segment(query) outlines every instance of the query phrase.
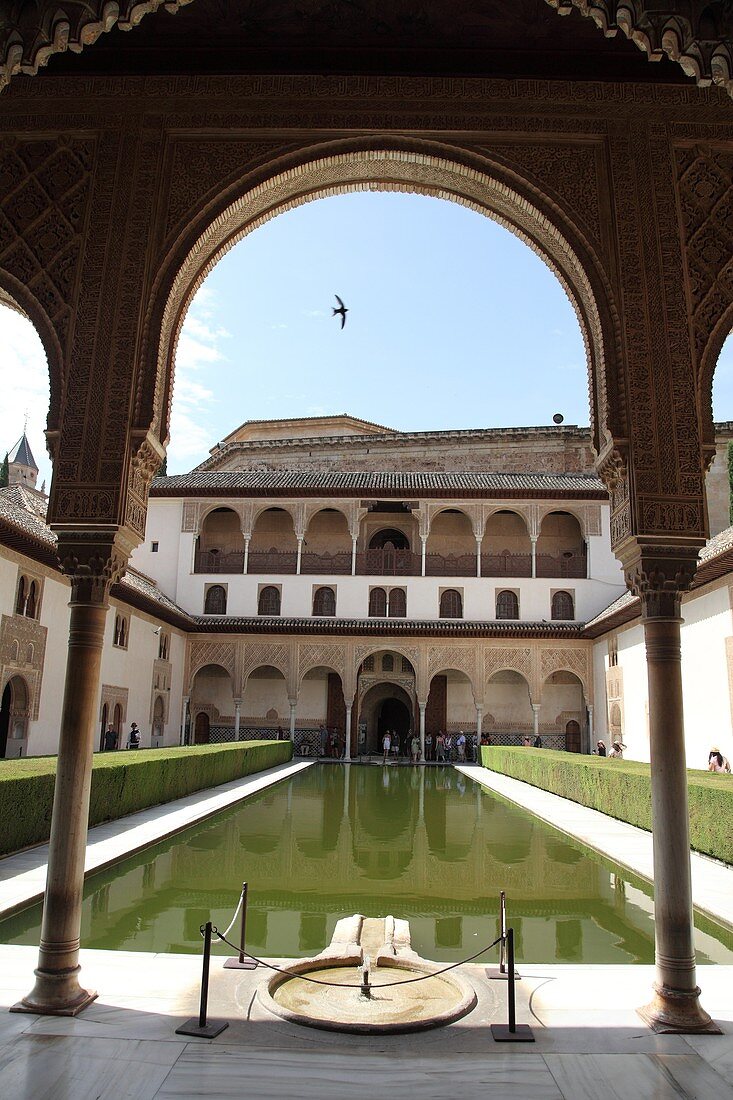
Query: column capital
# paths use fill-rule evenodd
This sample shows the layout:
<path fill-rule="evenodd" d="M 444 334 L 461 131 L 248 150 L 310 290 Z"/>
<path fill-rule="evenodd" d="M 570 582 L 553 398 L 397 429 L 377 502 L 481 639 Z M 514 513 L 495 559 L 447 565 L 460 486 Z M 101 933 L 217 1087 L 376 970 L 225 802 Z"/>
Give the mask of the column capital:
<path fill-rule="evenodd" d="M 71 581 L 71 603 L 94 604 L 107 607 L 110 587 L 123 577 L 133 545 L 125 538 L 121 529 L 86 527 L 82 529 L 70 528 L 66 525 L 52 525 L 58 537 L 57 552 L 62 571 Z"/>
<path fill-rule="evenodd" d="M 681 595 L 690 588 L 694 577 L 701 545 L 697 543 L 678 545 L 645 545 L 637 541 L 622 558 L 627 584 L 632 593 L 641 599 L 643 620 L 680 618 Z"/>

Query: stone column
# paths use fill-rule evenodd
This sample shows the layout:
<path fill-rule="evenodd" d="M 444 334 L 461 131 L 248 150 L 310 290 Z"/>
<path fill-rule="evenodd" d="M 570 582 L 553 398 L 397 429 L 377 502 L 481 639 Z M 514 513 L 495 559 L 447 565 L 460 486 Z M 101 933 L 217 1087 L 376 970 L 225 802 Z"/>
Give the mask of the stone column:
<path fill-rule="evenodd" d="M 653 1000 L 639 1013 L 655 1031 L 689 1033 L 718 1030 L 699 1002 L 694 949 L 686 759 L 684 733 L 680 638 L 681 587 L 664 575 L 647 570 L 633 578 L 632 586 L 641 598 L 648 676 L 654 870 L 654 906 L 656 974 Z"/>
<path fill-rule="evenodd" d="M 297 700 L 293 700 L 289 700 L 290 716 L 289 720 L 290 738 L 291 742 L 294 744 L 296 713 Z"/>
<path fill-rule="evenodd" d="M 241 709 L 241 699 L 235 699 L 234 702 L 235 707 L 234 722 L 234 739 L 239 741 Z"/>
<path fill-rule="evenodd" d="M 74 544 L 64 561 L 64 570 L 71 580 L 69 640 L 50 838 L 48 867 L 35 987 L 13 1010 L 52 1015 L 74 1016 L 95 999 L 97 993 L 83 989 L 79 983 L 79 954 L 85 854 L 87 837 L 91 779 L 103 640 L 110 584 L 120 576 L 125 563 L 108 544 L 100 546 L 96 555 L 81 544 Z M 78 562 L 83 550 L 85 563 Z"/>
<path fill-rule="evenodd" d="M 479 579 L 482 575 L 481 558 L 481 551 L 482 539 L 476 538 L 477 549 L 476 552 L 476 575 Z"/>
<path fill-rule="evenodd" d="M 250 543 L 250 536 L 244 536 L 244 549 L 243 570 L 243 574 L 248 574 L 248 563 Z"/>
<path fill-rule="evenodd" d="M 300 575 L 301 571 L 302 548 L 303 546 L 303 536 L 298 536 L 297 541 L 297 550 L 296 571 L 296 575 Z"/>
<path fill-rule="evenodd" d="M 531 574 L 532 578 L 536 578 L 537 575 L 536 570 L 536 554 L 537 536 L 530 536 L 531 542 Z"/>
<path fill-rule="evenodd" d="M 352 704 L 348 703 L 345 706 L 346 715 L 345 722 L 345 751 L 344 758 L 345 762 L 351 762 L 351 730 Z"/>
<path fill-rule="evenodd" d="M 357 548 L 358 540 L 355 536 L 352 540 L 352 550 L 351 573 L 352 577 L 356 575 L 357 565 Z"/>
<path fill-rule="evenodd" d="M 536 739 L 539 734 L 539 722 L 540 704 L 532 703 L 533 719 L 533 729 L 534 739 Z"/>
<path fill-rule="evenodd" d="M 420 762 L 425 764 L 425 726 L 426 702 L 419 702 L 419 726 L 420 748 Z"/>
<path fill-rule="evenodd" d="M 182 696 L 182 711 L 181 728 L 180 743 L 182 746 L 186 744 L 186 728 L 189 703 L 190 699 L 189 696 Z"/>
<path fill-rule="evenodd" d="M 425 577 L 426 573 L 426 550 L 427 536 L 421 536 L 421 576 Z"/>
<path fill-rule="evenodd" d="M 588 714 L 587 731 L 587 739 L 588 743 L 586 752 L 591 753 L 593 749 L 594 730 L 593 715 L 593 704 L 586 704 L 587 714 Z"/>
<path fill-rule="evenodd" d="M 483 706 L 476 704 L 476 762 L 481 763 L 481 742 L 483 713 Z"/>

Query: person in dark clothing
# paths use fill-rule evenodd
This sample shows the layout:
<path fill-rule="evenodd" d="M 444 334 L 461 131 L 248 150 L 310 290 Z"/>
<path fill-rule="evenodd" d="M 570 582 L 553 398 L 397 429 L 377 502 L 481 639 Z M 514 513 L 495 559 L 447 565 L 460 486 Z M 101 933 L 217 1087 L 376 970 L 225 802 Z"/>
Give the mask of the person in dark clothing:
<path fill-rule="evenodd" d="M 139 749 L 140 745 L 140 733 L 137 725 L 134 721 L 131 725 L 128 741 L 128 749 L 132 750 L 135 749 Z"/>
<path fill-rule="evenodd" d="M 117 732 L 112 724 L 109 724 L 104 736 L 104 751 L 113 751 L 117 749 L 118 743 L 118 736 Z"/>

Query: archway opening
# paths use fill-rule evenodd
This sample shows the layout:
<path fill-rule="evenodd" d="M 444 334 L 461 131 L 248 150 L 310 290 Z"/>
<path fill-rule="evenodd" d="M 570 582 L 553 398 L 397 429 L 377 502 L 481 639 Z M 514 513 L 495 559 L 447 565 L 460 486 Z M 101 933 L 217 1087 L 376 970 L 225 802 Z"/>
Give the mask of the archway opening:
<path fill-rule="evenodd" d="M 0 757 L 14 758 L 26 755 L 27 751 L 29 694 L 25 681 L 20 676 L 14 676 L 9 680 L 4 689 L 0 703 Z"/>

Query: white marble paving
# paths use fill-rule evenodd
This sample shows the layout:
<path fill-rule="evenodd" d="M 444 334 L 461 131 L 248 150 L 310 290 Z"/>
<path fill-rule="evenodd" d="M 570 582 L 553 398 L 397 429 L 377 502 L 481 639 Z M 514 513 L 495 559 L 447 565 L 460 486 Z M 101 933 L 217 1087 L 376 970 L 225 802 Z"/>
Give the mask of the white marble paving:
<path fill-rule="evenodd" d="M 458 769 L 482 786 L 512 801 L 576 839 L 649 880 L 653 880 L 653 857 L 651 833 L 531 785 L 482 767 L 457 765 Z M 733 869 L 693 851 L 691 857 L 693 900 L 696 907 L 714 918 L 730 925 L 733 921 Z"/>
<path fill-rule="evenodd" d="M 162 805 L 143 810 L 129 816 L 90 828 L 85 863 L 85 874 L 96 871 L 224 809 L 267 787 L 286 779 L 311 766 L 313 761 L 293 761 Z M 49 845 L 45 844 L 0 859 L 0 917 L 41 899 L 45 888 Z"/>

